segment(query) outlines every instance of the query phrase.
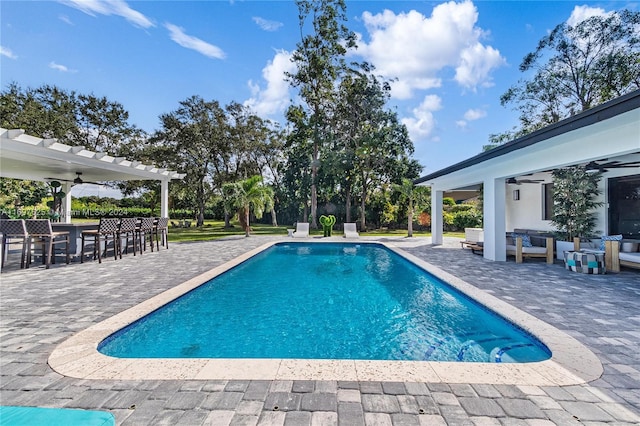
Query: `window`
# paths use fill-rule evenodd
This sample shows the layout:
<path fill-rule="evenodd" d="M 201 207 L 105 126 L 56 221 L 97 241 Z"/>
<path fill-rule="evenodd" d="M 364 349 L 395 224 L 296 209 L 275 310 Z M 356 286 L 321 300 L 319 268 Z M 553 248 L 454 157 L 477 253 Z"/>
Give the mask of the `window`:
<path fill-rule="evenodd" d="M 635 239 L 640 238 L 640 175 L 608 179 L 608 191 L 609 209 L 608 214 L 609 224 L 608 235 L 622 234 L 624 238 L 630 238 Z"/>
<path fill-rule="evenodd" d="M 553 183 L 546 183 L 542 185 L 543 193 L 543 203 L 542 220 L 552 220 L 553 216 Z"/>

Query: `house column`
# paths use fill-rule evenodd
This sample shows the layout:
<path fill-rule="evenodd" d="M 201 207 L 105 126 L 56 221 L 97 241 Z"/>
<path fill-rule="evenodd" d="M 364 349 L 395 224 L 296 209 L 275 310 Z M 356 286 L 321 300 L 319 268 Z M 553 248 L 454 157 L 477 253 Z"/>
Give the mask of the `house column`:
<path fill-rule="evenodd" d="M 62 189 L 65 193 L 65 197 L 62 200 L 61 206 L 62 214 L 60 219 L 62 223 L 71 223 L 72 217 L 72 205 L 71 194 L 72 182 L 64 182 L 62 185 Z"/>
<path fill-rule="evenodd" d="M 504 177 L 497 179 L 489 179 L 484 181 L 483 210 L 484 244 L 483 248 L 484 258 L 489 260 L 498 261 L 506 261 L 506 222 L 505 213 L 506 187 Z"/>
<path fill-rule="evenodd" d="M 431 198 L 431 222 L 432 244 L 437 245 L 443 245 L 443 197 L 444 191 L 436 190 L 432 185 Z"/>
<path fill-rule="evenodd" d="M 161 207 L 161 212 L 160 217 L 164 217 L 168 218 L 169 216 L 168 199 L 168 185 L 169 181 L 167 180 L 162 180 L 161 183 L 161 201 L 160 199 Z"/>

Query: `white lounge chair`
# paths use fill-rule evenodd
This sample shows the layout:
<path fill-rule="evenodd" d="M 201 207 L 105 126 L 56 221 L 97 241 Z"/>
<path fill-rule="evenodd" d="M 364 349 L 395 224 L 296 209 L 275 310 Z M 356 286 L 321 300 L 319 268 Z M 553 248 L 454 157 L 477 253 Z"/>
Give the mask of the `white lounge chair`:
<path fill-rule="evenodd" d="M 357 238 L 359 237 L 359 233 L 357 232 L 356 223 L 344 223 L 344 237 L 347 238 Z"/>
<path fill-rule="evenodd" d="M 295 238 L 300 238 L 309 237 L 309 223 L 301 222 L 296 223 L 296 228 L 295 232 L 291 235 Z"/>

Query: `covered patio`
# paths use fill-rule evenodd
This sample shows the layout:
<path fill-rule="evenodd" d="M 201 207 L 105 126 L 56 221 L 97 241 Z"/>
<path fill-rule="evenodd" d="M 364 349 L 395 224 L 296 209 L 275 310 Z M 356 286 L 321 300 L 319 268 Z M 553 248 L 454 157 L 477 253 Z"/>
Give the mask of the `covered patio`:
<path fill-rule="evenodd" d="M 96 182 L 142 180 L 156 180 L 161 182 L 161 200 L 160 205 L 161 217 L 169 217 L 168 187 L 171 180 L 184 178 L 184 174 L 120 157 L 114 157 L 104 153 L 91 151 L 82 146 L 71 146 L 63 144 L 54 139 L 45 139 L 28 135 L 23 130 L 0 128 L 0 177 L 50 182 L 59 181 L 66 196 L 62 201 L 62 209 L 61 222 L 71 223 L 72 214 L 71 207 L 71 187 L 82 182 Z"/>
<path fill-rule="evenodd" d="M 640 91 L 635 91 L 513 141 L 417 179 L 414 184 L 432 186 L 432 232 L 434 244 L 443 244 L 443 193 L 451 191 L 483 188 L 484 257 L 489 260 L 506 261 L 506 248 L 505 233 L 516 228 L 526 228 L 554 231 L 549 218 L 545 213 L 545 203 L 549 203 L 546 184 L 551 182 L 551 172 L 556 169 L 577 165 L 584 165 L 596 170 L 602 169 L 604 173 L 601 183 L 603 208 L 597 211 L 597 229 L 605 236 L 612 230 L 609 208 L 610 199 L 607 191 L 610 180 L 625 176 L 640 176 Z M 521 201 L 524 190 L 531 196 Z M 633 226 L 640 227 L 640 221 Z"/>

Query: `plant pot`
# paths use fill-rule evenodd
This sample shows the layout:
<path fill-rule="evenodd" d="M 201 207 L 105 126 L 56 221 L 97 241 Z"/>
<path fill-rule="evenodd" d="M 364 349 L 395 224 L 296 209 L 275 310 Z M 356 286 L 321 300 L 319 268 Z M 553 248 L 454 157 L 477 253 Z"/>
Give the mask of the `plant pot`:
<path fill-rule="evenodd" d="M 566 241 L 556 240 L 556 258 L 559 260 L 564 260 L 564 251 L 575 251 L 574 241 Z M 580 249 L 598 249 L 598 246 L 591 242 L 580 242 Z"/>
<path fill-rule="evenodd" d="M 574 245 L 573 241 L 565 241 L 557 240 L 556 243 L 556 259 L 560 260 L 564 260 L 564 252 L 567 251 L 573 251 L 574 249 Z"/>

